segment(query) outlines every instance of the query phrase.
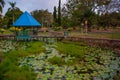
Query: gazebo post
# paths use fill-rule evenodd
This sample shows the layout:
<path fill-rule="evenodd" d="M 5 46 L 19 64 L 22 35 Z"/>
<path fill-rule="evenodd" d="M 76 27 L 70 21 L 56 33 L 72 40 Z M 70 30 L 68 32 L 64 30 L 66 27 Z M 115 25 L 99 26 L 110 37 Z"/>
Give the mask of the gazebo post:
<path fill-rule="evenodd" d="M 34 36 L 34 28 L 32 26 L 32 32 Z"/>
<path fill-rule="evenodd" d="M 38 35 L 38 26 L 36 26 L 36 35 Z"/>

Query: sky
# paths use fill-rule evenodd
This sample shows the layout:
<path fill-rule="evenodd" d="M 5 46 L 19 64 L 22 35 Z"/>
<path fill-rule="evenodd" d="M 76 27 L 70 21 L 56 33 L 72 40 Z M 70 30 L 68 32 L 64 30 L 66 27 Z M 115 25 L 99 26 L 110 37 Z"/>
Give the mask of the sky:
<path fill-rule="evenodd" d="M 7 10 L 10 6 L 8 2 L 13 2 L 11 1 L 16 2 L 16 7 L 18 7 L 21 11 L 25 12 L 26 11 L 30 12 L 34 10 L 38 10 L 45 9 L 43 10 L 48 9 L 48 11 L 53 12 L 53 10 L 54 6 L 58 6 L 58 0 L 5 0 L 5 5 L 3 9 L 3 14 L 2 12 L 3 16 L 5 14 Z M 62 5 L 67 1 L 65 0 L 61 0 Z"/>

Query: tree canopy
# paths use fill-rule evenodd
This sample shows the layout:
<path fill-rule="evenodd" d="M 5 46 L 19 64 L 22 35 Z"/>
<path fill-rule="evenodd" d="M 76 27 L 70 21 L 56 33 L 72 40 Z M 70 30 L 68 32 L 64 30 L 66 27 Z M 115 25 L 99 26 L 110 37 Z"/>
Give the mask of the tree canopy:
<path fill-rule="evenodd" d="M 52 13 L 51 13 L 47 10 L 35 10 L 30 13 L 36 18 L 34 19 L 37 19 L 42 25 L 43 26 L 48 26 L 52 25 L 53 20 Z"/>
<path fill-rule="evenodd" d="M 9 29 L 10 25 L 11 27 L 12 25 L 17 18 L 23 13 L 19 8 L 15 6 L 16 4 L 16 2 L 9 2 L 9 3 L 11 7 L 9 8 L 8 9 L 4 17 L 4 20 L 8 20 L 6 21 L 5 21 Z"/>
<path fill-rule="evenodd" d="M 101 24 L 101 23 L 100 19 L 105 19 L 107 16 L 108 22 L 107 20 L 103 23 L 106 23 L 106 25 L 104 24 L 105 26 L 109 26 L 111 21 L 110 20 L 110 14 L 114 13 L 118 14 L 116 13 L 120 13 L 120 4 L 119 0 L 67 0 L 67 1 L 66 5 L 65 3 L 62 9 L 62 14 L 64 18 L 65 18 L 65 17 L 69 19 L 72 23 L 69 23 L 75 25 L 73 26 L 81 25 L 82 22 L 83 24 L 86 19 L 90 25 L 97 25 Z M 103 18 L 99 18 L 101 17 L 105 17 Z"/>

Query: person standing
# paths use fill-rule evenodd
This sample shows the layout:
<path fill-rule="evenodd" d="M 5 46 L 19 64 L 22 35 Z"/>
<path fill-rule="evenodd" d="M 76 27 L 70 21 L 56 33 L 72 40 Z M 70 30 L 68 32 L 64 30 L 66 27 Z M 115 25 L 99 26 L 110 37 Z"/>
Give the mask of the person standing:
<path fill-rule="evenodd" d="M 85 20 L 85 33 L 89 32 L 88 31 L 88 22 L 89 21 Z"/>

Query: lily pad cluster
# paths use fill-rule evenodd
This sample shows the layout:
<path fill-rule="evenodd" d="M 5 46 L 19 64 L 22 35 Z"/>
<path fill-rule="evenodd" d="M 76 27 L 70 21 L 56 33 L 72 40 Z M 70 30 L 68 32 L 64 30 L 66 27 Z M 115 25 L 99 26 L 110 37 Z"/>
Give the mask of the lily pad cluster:
<path fill-rule="evenodd" d="M 20 58 L 19 62 L 20 66 L 28 66 L 33 69 L 37 74 L 37 80 L 113 80 L 113 78 L 116 74 L 120 72 L 120 57 L 119 57 L 113 52 L 109 50 L 96 49 L 96 50 L 89 52 L 86 54 L 84 56 L 83 60 L 79 61 L 79 63 L 77 64 L 72 65 L 62 64 L 64 65 L 53 64 L 48 60 L 51 59 L 55 57 L 57 57 L 65 62 L 72 61 L 74 61 L 75 57 L 72 57 L 69 55 L 60 54 L 59 51 L 54 48 L 55 47 L 57 46 L 53 45 L 45 45 L 46 51 L 43 53 L 38 54 L 40 55 L 31 55 L 26 57 Z"/>
<path fill-rule="evenodd" d="M 15 50 L 15 46 L 16 48 L 18 45 L 15 41 L 14 43 L 11 41 L 3 40 L 1 41 L 0 42 L 0 52 L 2 52 L 7 53 L 8 51 Z"/>
<path fill-rule="evenodd" d="M 90 74 L 95 78 L 98 80 L 112 80 L 113 77 L 118 73 L 119 73 L 120 69 L 120 57 L 118 57 L 118 55 L 111 51 L 107 50 L 108 51 L 103 50 L 103 52 L 100 48 L 100 50 L 97 50 L 90 54 L 86 54 L 85 56 L 85 60 L 84 63 L 86 67 L 86 70 L 87 68 L 89 72 L 90 70 Z"/>
<path fill-rule="evenodd" d="M 0 43 L 0 52 L 7 53 L 11 51 L 17 50 L 22 49 L 20 50 L 25 50 L 30 47 L 31 47 L 31 43 L 22 42 L 18 42 L 9 40 L 1 40 Z"/>

